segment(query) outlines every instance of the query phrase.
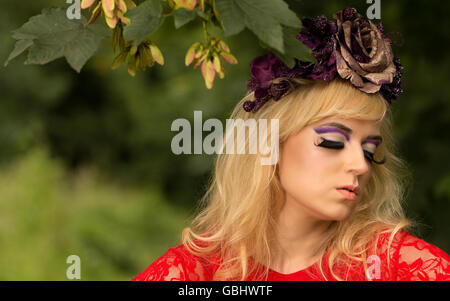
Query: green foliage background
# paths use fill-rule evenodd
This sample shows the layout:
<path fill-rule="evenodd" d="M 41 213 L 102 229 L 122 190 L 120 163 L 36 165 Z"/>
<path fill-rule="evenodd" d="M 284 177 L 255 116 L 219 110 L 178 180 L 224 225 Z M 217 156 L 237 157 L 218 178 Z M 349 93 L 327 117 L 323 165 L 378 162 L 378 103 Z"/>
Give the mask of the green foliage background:
<path fill-rule="evenodd" d="M 195 21 L 175 31 L 173 19 L 168 18 L 152 37 L 165 56 L 166 66 L 157 65 L 133 78 L 128 75 L 124 65 L 114 72 L 109 69 L 114 56 L 106 39 L 96 55 L 77 75 L 62 58 L 45 66 L 23 65 L 24 54 L 0 70 L 0 142 L 0 280 L 66 280 L 66 257 L 74 253 L 81 258 L 82 280 L 129 280 L 179 241 L 181 231 L 188 223 L 194 213 L 197 201 L 204 191 L 214 158 L 206 155 L 175 156 L 170 149 L 170 143 L 174 133 L 170 131 L 171 122 L 177 118 L 193 119 L 193 110 L 203 110 L 203 119 L 214 118 L 226 119 L 237 101 L 244 95 L 249 63 L 254 57 L 265 53 L 255 36 L 247 30 L 238 35 L 224 38 L 239 61 L 239 65 L 229 65 L 224 79 L 215 79 L 213 90 L 207 90 L 199 71 L 184 66 L 184 54 L 193 42 L 203 40 L 201 22 Z M 405 92 L 393 106 L 399 151 L 412 170 L 414 178 L 406 204 L 407 214 L 422 224 L 414 234 L 450 253 L 450 162 L 450 86 L 448 82 L 450 66 L 449 2 L 417 1 L 382 1 L 382 19 L 386 32 L 402 32 L 404 45 L 393 48 L 405 67 L 403 85 Z M 50 5 L 68 7 L 63 0 L 21 1 L 19 7 L 16 0 L 3 0 L 0 12 L 0 62 L 6 60 L 14 45 L 10 32 Z M 352 6 L 365 13 L 367 7 L 366 1 L 298 1 L 286 1 L 299 16 L 314 16 L 324 13 L 329 17 L 344 6 Z"/>

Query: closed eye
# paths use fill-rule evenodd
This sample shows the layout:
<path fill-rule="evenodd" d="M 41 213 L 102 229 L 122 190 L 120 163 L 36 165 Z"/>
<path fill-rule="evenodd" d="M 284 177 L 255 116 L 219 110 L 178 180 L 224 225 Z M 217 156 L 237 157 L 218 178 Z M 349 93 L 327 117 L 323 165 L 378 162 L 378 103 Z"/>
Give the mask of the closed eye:
<path fill-rule="evenodd" d="M 316 145 L 319 146 L 327 148 L 336 149 L 340 149 L 344 148 L 344 144 L 343 142 L 339 142 L 325 139 L 326 138 L 321 137 L 322 141 L 323 140 L 320 144 Z"/>
<path fill-rule="evenodd" d="M 321 138 L 323 141 L 319 144 L 317 146 L 333 149 L 343 149 L 344 147 L 344 143 L 342 142 L 334 141 L 326 139 L 322 137 Z M 366 150 L 363 150 L 364 155 L 365 159 L 366 159 L 371 162 L 374 162 L 374 155 L 373 153 Z"/>

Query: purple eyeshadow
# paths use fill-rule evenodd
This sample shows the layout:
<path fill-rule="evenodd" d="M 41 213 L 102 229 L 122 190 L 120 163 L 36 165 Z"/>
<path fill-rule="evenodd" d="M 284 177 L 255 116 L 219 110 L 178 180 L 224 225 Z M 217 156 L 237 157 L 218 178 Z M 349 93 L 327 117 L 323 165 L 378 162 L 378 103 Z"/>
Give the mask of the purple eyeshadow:
<path fill-rule="evenodd" d="M 347 141 L 347 142 L 351 140 L 350 139 L 349 135 L 345 132 L 339 129 L 335 128 L 329 128 L 319 127 L 314 129 L 314 132 L 315 130 L 317 134 L 332 133 L 338 133 L 344 135 L 344 136 Z M 371 139 L 364 141 L 364 143 L 370 143 L 376 146 L 377 148 L 380 143 L 380 141 L 374 140 L 369 140 Z"/>
<path fill-rule="evenodd" d="M 367 140 L 363 143 L 368 143 L 373 144 L 377 147 L 380 143 L 379 141 L 371 140 Z"/>
<path fill-rule="evenodd" d="M 316 133 L 320 134 L 325 133 L 339 133 L 343 135 L 346 139 L 348 141 L 350 141 L 350 138 L 348 134 L 341 130 L 336 128 L 329 128 L 319 127 L 314 129 Z"/>

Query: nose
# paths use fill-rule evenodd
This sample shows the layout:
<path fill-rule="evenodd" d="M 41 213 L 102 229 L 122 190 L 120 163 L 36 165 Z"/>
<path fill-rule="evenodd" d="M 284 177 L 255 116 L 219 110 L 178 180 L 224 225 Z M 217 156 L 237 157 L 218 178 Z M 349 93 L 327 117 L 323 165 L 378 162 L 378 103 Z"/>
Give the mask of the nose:
<path fill-rule="evenodd" d="M 362 175 L 368 172 L 369 170 L 369 165 L 370 163 L 366 160 L 362 147 L 356 143 L 353 144 L 355 145 L 350 145 L 347 149 L 348 151 L 346 155 L 346 168 L 347 172 L 349 172 L 357 176 Z"/>

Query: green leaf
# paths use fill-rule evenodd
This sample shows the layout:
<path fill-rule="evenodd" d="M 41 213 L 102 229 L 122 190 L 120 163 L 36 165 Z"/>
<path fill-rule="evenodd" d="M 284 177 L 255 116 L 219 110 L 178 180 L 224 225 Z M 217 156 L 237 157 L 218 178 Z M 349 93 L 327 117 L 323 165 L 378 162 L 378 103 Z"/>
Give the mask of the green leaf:
<path fill-rule="evenodd" d="M 162 11 L 162 7 L 159 0 L 147 0 L 135 8 L 129 11 L 125 16 L 131 19 L 131 23 L 125 27 L 124 32 L 124 38 L 129 41 L 133 40 L 135 45 L 139 45 L 145 38 L 156 30 L 163 21 Z"/>
<path fill-rule="evenodd" d="M 215 0 L 215 7 L 219 15 L 222 22 L 222 26 L 224 30 L 225 36 L 229 36 L 237 34 L 245 28 L 245 24 L 244 20 L 245 14 L 241 9 L 235 2 L 234 0 Z"/>
<path fill-rule="evenodd" d="M 267 16 L 267 17 L 275 19 L 278 22 L 286 26 L 297 28 L 301 28 L 301 21 L 294 12 L 290 10 L 287 4 L 282 0 L 231 0 L 239 5 L 241 9 L 254 18 L 262 19 Z"/>
<path fill-rule="evenodd" d="M 42 10 L 41 14 L 33 17 L 20 28 L 13 32 L 12 37 L 17 40 L 15 47 L 5 64 L 6 66 L 10 60 L 14 58 L 27 49 L 29 50 L 26 64 L 45 64 L 61 57 L 65 57 L 67 61 L 74 70 L 80 72 L 82 68 L 89 58 L 93 56 L 100 44 L 101 40 L 109 34 L 109 30 L 102 24 L 85 25 L 87 21 L 83 16 L 80 20 L 68 20 L 65 9 L 59 8 L 48 8 Z"/>
<path fill-rule="evenodd" d="M 25 40 L 20 40 L 15 43 L 15 47 L 4 64 L 5 68 L 8 65 L 9 61 L 10 61 L 19 55 L 23 52 L 28 48 L 33 45 L 33 41 L 32 40 L 24 39 Z"/>
<path fill-rule="evenodd" d="M 215 0 L 215 7 L 219 15 L 225 32 L 225 36 L 228 36 L 239 33 L 245 27 L 249 28 L 252 32 L 256 34 L 258 38 L 271 47 L 284 54 L 283 30 L 281 25 L 297 28 L 301 28 L 301 22 L 294 12 L 290 10 L 287 4 L 281 0 Z"/>
<path fill-rule="evenodd" d="M 194 10 L 198 16 L 205 20 L 205 21 L 209 21 L 210 17 L 208 14 L 202 11 L 197 7 L 195 7 Z"/>
<path fill-rule="evenodd" d="M 246 21 L 246 25 L 258 38 L 266 43 L 271 47 L 283 53 L 284 53 L 284 49 L 283 36 L 282 28 L 280 24 L 274 20 L 269 18 L 266 19 L 262 18 L 249 18 L 244 21 Z"/>
<path fill-rule="evenodd" d="M 297 38 L 298 33 L 299 35 L 300 30 L 294 28 L 288 27 L 283 26 L 283 30 L 284 44 L 285 54 L 281 53 L 278 51 L 274 50 L 274 52 L 285 64 L 291 68 L 295 66 L 295 58 L 303 61 L 307 61 L 314 62 L 315 60 L 310 49 L 300 41 Z"/>
<path fill-rule="evenodd" d="M 177 29 L 181 27 L 194 19 L 195 19 L 197 14 L 196 13 L 194 10 L 187 10 L 183 8 L 178 8 L 180 9 L 177 9 L 173 12 L 175 27 Z"/>

